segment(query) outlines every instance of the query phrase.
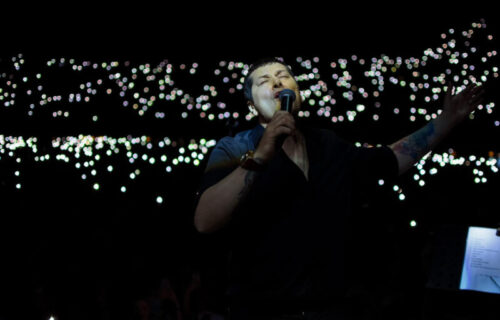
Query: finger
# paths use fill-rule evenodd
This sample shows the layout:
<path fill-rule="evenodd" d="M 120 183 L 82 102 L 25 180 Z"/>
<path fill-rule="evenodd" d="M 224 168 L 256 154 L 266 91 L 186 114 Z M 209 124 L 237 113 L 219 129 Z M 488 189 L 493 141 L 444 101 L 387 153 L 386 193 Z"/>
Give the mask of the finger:
<path fill-rule="evenodd" d="M 476 95 L 480 92 L 484 92 L 483 88 L 481 87 L 483 86 L 475 86 L 472 90 L 472 94 L 475 95 Z"/>
<path fill-rule="evenodd" d="M 288 127 L 294 129 L 295 129 L 295 122 L 293 118 L 292 119 L 285 117 L 281 117 L 283 118 L 275 119 L 277 120 L 273 122 L 272 127 L 277 128 L 281 127 L 282 126 Z"/>
<path fill-rule="evenodd" d="M 286 111 L 277 111 L 274 116 L 274 118 L 278 119 L 285 118 L 293 118 L 292 114 Z"/>
<path fill-rule="evenodd" d="M 481 96 L 477 96 L 471 99 L 469 103 L 472 105 L 476 106 L 483 103 L 484 102 L 484 98 L 481 94 Z"/>
<path fill-rule="evenodd" d="M 282 125 L 294 125 L 294 123 L 295 123 L 293 118 L 283 117 L 284 118 L 280 118 L 277 122 L 277 124 Z"/>
<path fill-rule="evenodd" d="M 275 115 L 271 120 L 268 126 L 272 128 L 275 127 L 279 126 L 286 118 L 285 119 L 284 115 Z"/>
<path fill-rule="evenodd" d="M 468 102 L 470 103 L 470 101 L 474 98 L 474 94 L 473 89 L 472 87 L 468 86 L 462 93 L 463 98 Z"/>
<path fill-rule="evenodd" d="M 469 99 L 470 95 L 470 85 L 466 86 L 460 93 L 461 95 L 467 99 Z"/>
<path fill-rule="evenodd" d="M 475 109 L 478 106 L 484 103 L 484 99 L 483 95 L 478 95 L 474 97 L 472 97 L 469 101 L 468 99 L 468 103 L 471 109 Z"/>
<path fill-rule="evenodd" d="M 294 130 L 288 127 L 282 126 L 281 126 L 276 129 L 276 136 L 285 135 L 291 135 L 294 131 Z"/>
<path fill-rule="evenodd" d="M 481 86 L 477 86 L 479 87 L 475 88 L 473 92 L 472 91 L 473 95 L 474 96 L 484 95 L 485 91 Z"/>
<path fill-rule="evenodd" d="M 451 96 L 453 92 L 453 86 L 450 80 L 449 82 L 448 80 L 447 84 L 447 88 L 446 95 L 447 97 L 451 97 Z"/>
<path fill-rule="evenodd" d="M 481 87 L 476 87 L 470 94 L 470 99 L 472 99 L 478 97 L 483 96 L 485 92 Z"/>
<path fill-rule="evenodd" d="M 465 90 L 468 95 L 472 95 L 474 92 L 479 87 L 476 83 L 472 83 L 468 85 Z"/>
<path fill-rule="evenodd" d="M 445 105 L 449 104 L 451 100 L 453 93 L 453 87 L 451 81 L 448 81 L 447 84 L 447 88 L 446 93 L 444 99 L 444 101 Z"/>
<path fill-rule="evenodd" d="M 289 112 L 282 110 L 275 112 L 271 121 L 277 121 L 279 119 L 290 117 L 294 118 L 293 117 Z"/>
<path fill-rule="evenodd" d="M 288 121 L 284 121 L 280 126 L 281 127 L 286 127 L 291 129 L 293 130 L 297 129 L 295 127 L 295 123 L 293 122 Z"/>

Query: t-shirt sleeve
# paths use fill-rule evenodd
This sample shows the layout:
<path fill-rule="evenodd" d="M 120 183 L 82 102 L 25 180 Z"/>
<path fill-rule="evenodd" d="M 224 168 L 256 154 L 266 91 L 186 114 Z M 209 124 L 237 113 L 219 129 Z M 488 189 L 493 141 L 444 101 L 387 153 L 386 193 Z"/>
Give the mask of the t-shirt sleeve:
<path fill-rule="evenodd" d="M 225 137 L 218 142 L 212 151 L 209 157 L 205 171 L 200 181 L 196 192 L 195 207 L 204 191 L 219 182 L 237 168 L 239 163 L 241 148 L 238 148 L 233 138 Z"/>

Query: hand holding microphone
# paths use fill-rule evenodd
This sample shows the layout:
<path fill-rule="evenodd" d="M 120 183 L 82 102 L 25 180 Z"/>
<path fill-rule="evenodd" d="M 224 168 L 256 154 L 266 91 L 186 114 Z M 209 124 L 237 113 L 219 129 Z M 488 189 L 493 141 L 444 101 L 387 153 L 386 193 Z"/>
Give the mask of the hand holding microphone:
<path fill-rule="evenodd" d="M 271 120 L 267 125 L 266 129 L 255 153 L 255 157 L 266 163 L 272 159 L 277 151 L 281 148 L 286 138 L 290 135 L 294 134 L 295 128 L 295 120 L 292 114 L 293 104 L 296 98 L 295 92 L 290 89 L 284 89 L 279 94 L 279 98 L 281 103 L 281 107 L 279 111 L 276 111 Z"/>

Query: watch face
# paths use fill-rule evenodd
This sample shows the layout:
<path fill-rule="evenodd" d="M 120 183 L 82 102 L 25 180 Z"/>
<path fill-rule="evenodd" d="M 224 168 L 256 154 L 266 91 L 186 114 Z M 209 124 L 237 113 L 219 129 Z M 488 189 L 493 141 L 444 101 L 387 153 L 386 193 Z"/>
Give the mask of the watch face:
<path fill-rule="evenodd" d="M 245 162 L 247 159 L 251 159 L 253 156 L 253 151 L 249 150 L 251 151 L 248 151 L 244 154 L 243 154 L 241 158 L 241 162 Z"/>
<path fill-rule="evenodd" d="M 258 163 L 253 157 L 254 152 L 252 151 L 248 151 L 247 153 L 242 156 L 241 164 L 240 164 L 242 168 L 249 170 L 259 171 L 264 169 L 264 166 Z"/>

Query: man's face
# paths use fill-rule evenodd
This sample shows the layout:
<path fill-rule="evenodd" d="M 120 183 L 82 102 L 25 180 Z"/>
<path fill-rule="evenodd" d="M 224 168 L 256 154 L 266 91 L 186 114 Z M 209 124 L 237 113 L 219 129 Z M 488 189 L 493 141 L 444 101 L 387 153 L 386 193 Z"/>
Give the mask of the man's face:
<path fill-rule="evenodd" d="M 280 110 L 281 106 L 280 100 L 278 96 L 283 89 L 290 89 L 294 91 L 296 95 L 296 98 L 294 102 L 292 112 L 296 112 L 300 109 L 301 99 L 298 86 L 292 75 L 288 72 L 286 67 L 279 63 L 272 63 L 260 67 L 253 71 L 251 76 L 253 81 L 252 87 L 253 105 L 257 110 L 260 116 L 265 123 L 269 122 L 276 111 Z"/>

